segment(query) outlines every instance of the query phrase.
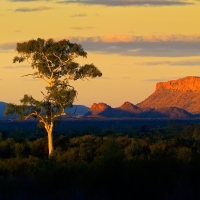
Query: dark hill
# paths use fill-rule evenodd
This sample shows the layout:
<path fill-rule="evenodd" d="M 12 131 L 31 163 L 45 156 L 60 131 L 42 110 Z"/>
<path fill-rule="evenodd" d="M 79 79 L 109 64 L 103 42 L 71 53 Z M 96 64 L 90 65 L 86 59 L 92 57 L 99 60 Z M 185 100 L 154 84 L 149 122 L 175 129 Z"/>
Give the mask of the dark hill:
<path fill-rule="evenodd" d="M 75 105 L 71 108 L 68 108 L 64 110 L 70 115 L 68 116 L 74 116 L 83 115 L 88 112 L 89 108 L 85 106 L 81 105 Z M 6 116 L 4 116 L 4 112 L 7 104 L 4 102 L 0 102 L 0 117 L 6 118 Z M 11 117 L 13 116 L 8 116 Z"/>
<path fill-rule="evenodd" d="M 4 117 L 4 112 L 6 107 L 6 103 L 4 102 L 0 102 L 0 117 Z"/>
<path fill-rule="evenodd" d="M 64 109 L 66 110 L 64 111 L 70 115 L 73 114 L 72 116 L 80 116 L 81 114 L 81 116 L 88 112 L 89 108 L 83 105 L 75 105 L 71 108 Z"/>

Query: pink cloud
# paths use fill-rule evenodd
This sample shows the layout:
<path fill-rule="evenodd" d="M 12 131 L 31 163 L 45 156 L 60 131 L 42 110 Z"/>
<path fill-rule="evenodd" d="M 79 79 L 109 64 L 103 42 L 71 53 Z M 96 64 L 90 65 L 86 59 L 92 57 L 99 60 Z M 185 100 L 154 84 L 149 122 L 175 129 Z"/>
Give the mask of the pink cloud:
<path fill-rule="evenodd" d="M 57 2 L 59 3 L 68 4 L 76 4 L 89 5 L 93 5 L 110 6 L 173 6 L 180 5 L 184 6 L 185 5 L 190 5 L 195 3 L 185 0 L 78 0 L 74 1 L 70 0 L 61 0 Z"/>
<path fill-rule="evenodd" d="M 117 43 L 136 42 L 182 42 L 200 42 L 200 35 L 185 35 L 181 34 L 165 35 L 153 35 L 135 36 L 123 34 L 110 34 L 110 35 L 91 37 L 69 37 L 69 39 L 74 40 L 75 40 L 78 42 L 92 42 L 97 43 L 95 42 L 110 43 Z"/>

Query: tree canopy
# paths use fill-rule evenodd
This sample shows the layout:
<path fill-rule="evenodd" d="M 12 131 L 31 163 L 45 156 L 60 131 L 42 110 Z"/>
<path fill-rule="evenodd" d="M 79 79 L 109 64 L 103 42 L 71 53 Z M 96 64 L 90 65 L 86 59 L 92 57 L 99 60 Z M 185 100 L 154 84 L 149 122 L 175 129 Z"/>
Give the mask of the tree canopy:
<path fill-rule="evenodd" d="M 39 119 L 39 121 L 44 127 L 49 135 L 52 135 L 52 131 L 54 124 L 54 120 L 58 117 L 65 114 L 65 108 L 72 107 L 75 98 L 77 94 L 77 92 L 73 86 L 69 82 L 73 80 L 74 81 L 81 79 L 93 78 L 102 76 L 102 74 L 98 68 L 93 64 L 89 64 L 81 65 L 75 61 L 76 58 L 81 57 L 86 58 L 87 54 L 84 50 L 80 44 L 72 43 L 68 40 L 61 40 L 56 42 L 52 39 L 45 40 L 40 38 L 36 40 L 30 40 L 26 42 L 21 43 L 17 43 L 16 51 L 17 51 L 19 55 L 14 57 L 13 62 L 16 63 L 16 62 L 20 63 L 26 61 L 30 64 L 35 71 L 31 74 L 27 74 L 22 76 L 31 76 L 35 79 L 40 79 L 46 83 L 46 92 L 41 92 L 43 96 L 43 100 L 39 101 L 35 99 L 30 95 L 25 94 L 21 101 L 22 105 L 18 105 L 9 103 L 5 111 L 5 116 L 10 114 L 15 115 L 15 114 L 19 115 L 22 120 L 25 120 L 32 116 L 33 117 Z M 53 152 L 53 145 L 52 148 L 49 153 Z M 53 138 L 48 138 L 51 140 Z"/>

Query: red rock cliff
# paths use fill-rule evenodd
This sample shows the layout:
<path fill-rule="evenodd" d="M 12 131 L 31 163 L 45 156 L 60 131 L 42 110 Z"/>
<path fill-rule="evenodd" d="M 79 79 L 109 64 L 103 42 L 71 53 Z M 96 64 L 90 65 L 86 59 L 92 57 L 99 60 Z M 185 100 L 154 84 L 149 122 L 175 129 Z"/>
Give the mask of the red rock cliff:
<path fill-rule="evenodd" d="M 108 108 L 112 108 L 111 107 L 104 103 L 94 103 L 89 110 L 90 113 L 95 115 L 100 113 L 108 109 Z"/>
<path fill-rule="evenodd" d="M 167 82 L 158 82 L 156 85 L 156 90 L 158 90 L 162 89 L 167 90 L 176 91 L 176 90 L 184 92 L 187 91 L 196 91 L 200 90 L 200 77 L 189 76 L 189 77 L 182 78 L 177 80 L 171 80 Z"/>
<path fill-rule="evenodd" d="M 189 112 L 194 113 L 200 113 L 200 77 L 190 76 L 188 77 L 182 78 L 177 80 L 173 80 L 165 82 L 161 82 L 157 83 L 156 87 L 156 91 L 152 94 L 145 100 L 138 104 L 137 105 L 137 106 L 142 107 L 159 108 L 166 107 L 178 107 L 184 109 Z"/>

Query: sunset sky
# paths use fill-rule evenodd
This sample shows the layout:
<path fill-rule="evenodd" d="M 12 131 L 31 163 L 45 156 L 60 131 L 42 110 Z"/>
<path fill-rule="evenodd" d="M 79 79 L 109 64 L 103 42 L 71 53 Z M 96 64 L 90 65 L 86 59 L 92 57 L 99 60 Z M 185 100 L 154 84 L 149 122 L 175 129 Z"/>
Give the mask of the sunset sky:
<path fill-rule="evenodd" d="M 31 39 L 44 38 L 44 39 L 53 38 L 56 40 L 66 39 L 81 44 L 88 53 L 88 59 L 79 59 L 78 62 L 91 64 L 92 63 L 102 71 L 103 76 L 100 78 L 82 81 L 81 80 L 70 83 L 78 90 L 78 100 L 75 104 L 81 104 L 90 107 L 93 103 L 104 102 L 113 107 L 118 107 L 126 101 L 136 104 L 148 97 L 155 90 L 155 86 L 157 82 L 181 78 L 187 76 L 200 76 L 200 1 L 178 0 L 85 0 L 69 1 L 65 0 L 0 0 L 0 101 L 15 103 L 19 103 L 24 94 L 31 94 L 37 99 L 42 99 L 41 91 L 43 91 L 45 86 L 40 80 L 34 80 L 31 76 L 27 77 L 20 77 L 29 73 L 33 73 L 33 69 L 27 63 L 17 64 L 12 63 L 13 57 L 18 54 L 15 50 L 16 42 L 23 42 Z"/>

